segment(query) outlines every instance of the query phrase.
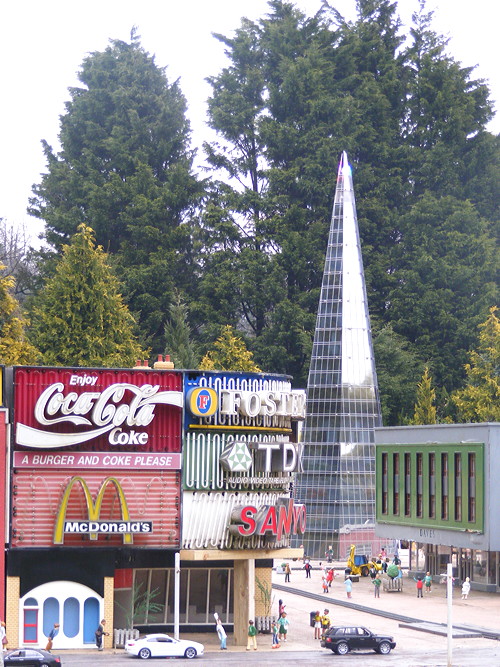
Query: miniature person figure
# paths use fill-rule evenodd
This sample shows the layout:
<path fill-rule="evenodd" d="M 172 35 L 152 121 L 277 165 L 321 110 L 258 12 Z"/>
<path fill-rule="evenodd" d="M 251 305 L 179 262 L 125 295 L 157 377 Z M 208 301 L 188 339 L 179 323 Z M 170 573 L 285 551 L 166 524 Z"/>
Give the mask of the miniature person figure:
<path fill-rule="evenodd" d="M 329 628 L 331 624 L 331 621 L 329 615 L 329 609 L 324 608 L 324 612 L 321 618 L 322 630 L 322 634 L 325 635 Z"/>
<path fill-rule="evenodd" d="M 422 598 L 423 596 L 423 581 L 421 577 L 419 576 L 417 580 L 414 576 L 414 581 L 416 581 L 417 597 L 418 598 Z"/>
<path fill-rule="evenodd" d="M 276 620 L 273 620 L 271 629 L 272 631 L 272 649 L 275 649 L 280 647 L 280 645 L 278 635 L 279 627 L 278 629 L 278 624 Z"/>
<path fill-rule="evenodd" d="M 51 651 L 53 645 L 53 641 L 55 637 L 58 633 L 59 632 L 60 624 L 58 623 L 54 623 L 54 625 L 49 634 L 47 644 L 45 650 L 49 652 Z"/>
<path fill-rule="evenodd" d="M 326 576 L 323 576 L 322 579 L 322 588 L 323 594 L 325 594 L 329 592 L 328 583 Z"/>
<path fill-rule="evenodd" d="M 216 625 L 216 630 L 218 637 L 220 641 L 220 650 L 227 650 L 226 643 L 227 639 L 227 635 L 222 623 L 221 619 L 217 616 Z"/>
<path fill-rule="evenodd" d="M 7 651 L 8 640 L 6 634 L 6 625 L 4 621 L 0 621 L 0 637 L 2 649 L 4 652 Z M 2 665 L 3 663 L 3 657 L 1 663 Z"/>
<path fill-rule="evenodd" d="M 286 612 L 283 612 L 278 620 L 278 628 L 279 640 L 287 641 L 287 635 L 289 623 Z"/>
<path fill-rule="evenodd" d="M 282 614 L 285 609 L 285 605 L 284 605 L 282 600 L 280 598 L 278 602 L 279 606 L 278 618 L 280 618 Z"/>
<path fill-rule="evenodd" d="M 109 636 L 109 632 L 105 632 L 105 627 L 106 623 L 105 619 L 102 619 L 95 633 L 95 637 L 96 645 L 99 651 L 103 651 L 103 635 Z"/>
<path fill-rule="evenodd" d="M 424 578 L 425 587 L 426 593 L 430 593 L 432 591 L 431 586 L 432 588 L 432 577 L 429 572 L 427 572 Z"/>
<path fill-rule="evenodd" d="M 306 560 L 304 567 L 304 568 L 306 572 L 306 578 L 311 578 L 311 573 L 312 567 L 309 560 Z"/>
<path fill-rule="evenodd" d="M 382 581 L 378 573 L 373 581 L 374 587 L 374 597 L 379 598 L 380 596 L 380 589 Z"/>
<path fill-rule="evenodd" d="M 257 642 L 256 640 L 257 630 L 254 624 L 253 620 L 249 620 L 248 631 L 248 637 L 247 646 L 246 650 L 249 651 L 253 647 L 254 650 L 257 650 Z"/>
<path fill-rule="evenodd" d="M 462 599 L 467 599 L 470 591 L 471 586 L 470 583 L 470 579 L 471 578 L 467 577 L 466 578 L 462 585 Z"/>
<path fill-rule="evenodd" d="M 290 582 L 290 575 L 291 571 L 289 563 L 286 563 L 285 568 L 285 583 Z"/>
<path fill-rule="evenodd" d="M 326 574 L 326 580 L 329 588 L 331 587 L 334 577 L 334 570 L 333 568 L 329 568 Z"/>
<path fill-rule="evenodd" d="M 325 552 L 325 556 L 327 560 L 328 563 L 332 563 L 333 559 L 333 549 L 331 545 L 329 545 L 327 551 Z"/>
<path fill-rule="evenodd" d="M 314 617 L 314 639 L 321 639 L 322 618 L 320 613 L 318 609 Z"/>
<path fill-rule="evenodd" d="M 352 581 L 350 577 L 351 576 L 347 576 L 344 582 L 345 587 L 347 596 L 347 598 L 351 598 L 352 588 Z"/>

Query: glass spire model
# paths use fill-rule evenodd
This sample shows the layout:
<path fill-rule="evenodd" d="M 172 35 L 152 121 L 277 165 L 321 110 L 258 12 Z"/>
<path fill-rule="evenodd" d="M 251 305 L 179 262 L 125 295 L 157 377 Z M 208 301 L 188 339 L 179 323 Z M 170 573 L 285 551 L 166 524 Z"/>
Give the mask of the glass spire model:
<path fill-rule="evenodd" d="M 298 477 L 294 495 L 307 508 L 307 527 L 303 542 L 306 556 L 322 559 L 331 547 L 335 557 L 344 559 L 352 541 L 367 543 L 366 551 L 373 535 L 375 510 L 375 462 L 374 427 L 381 425 L 381 417 L 354 195 L 351 169 L 345 151 L 340 162 L 308 380 L 306 418 L 302 435 L 303 449 L 303 471 Z"/>

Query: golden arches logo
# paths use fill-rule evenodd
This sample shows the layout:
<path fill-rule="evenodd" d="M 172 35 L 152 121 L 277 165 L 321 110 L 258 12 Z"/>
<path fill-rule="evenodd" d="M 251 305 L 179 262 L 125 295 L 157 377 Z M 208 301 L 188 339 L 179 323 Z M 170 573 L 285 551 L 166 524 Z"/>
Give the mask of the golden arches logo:
<path fill-rule="evenodd" d="M 101 485 L 94 503 L 91 493 L 85 480 L 81 476 L 76 476 L 71 479 L 63 494 L 56 521 L 54 533 L 54 544 L 63 544 L 64 540 L 64 527 L 66 519 L 66 514 L 72 489 L 76 484 L 80 484 L 86 501 L 88 517 L 89 521 L 98 521 L 105 492 L 110 483 L 115 487 L 120 503 L 122 521 L 129 521 L 130 517 L 126 498 L 120 483 L 115 477 L 106 478 Z M 124 544 L 133 544 L 133 536 L 131 532 L 123 533 L 123 540 Z M 99 534 L 95 533 L 90 533 L 90 540 L 97 540 Z"/>

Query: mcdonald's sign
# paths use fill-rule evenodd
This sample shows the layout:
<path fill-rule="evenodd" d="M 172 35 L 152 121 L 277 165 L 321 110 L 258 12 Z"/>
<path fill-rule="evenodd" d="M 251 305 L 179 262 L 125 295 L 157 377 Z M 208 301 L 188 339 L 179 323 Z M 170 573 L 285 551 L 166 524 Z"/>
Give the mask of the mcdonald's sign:
<path fill-rule="evenodd" d="M 54 544 L 64 544 L 64 533 L 88 533 L 90 540 L 98 540 L 98 534 L 114 532 L 122 534 L 124 544 L 133 544 L 133 533 L 140 532 L 149 532 L 148 528 L 152 529 L 152 522 L 131 521 L 127 501 L 121 485 L 116 477 L 108 477 L 103 481 L 94 501 L 86 481 L 81 476 L 75 476 L 69 482 L 63 494 L 56 520 L 54 531 Z M 66 515 L 71 494 L 75 485 L 80 485 L 84 495 L 87 509 L 88 521 L 66 521 Z M 122 521 L 99 521 L 104 495 L 109 484 L 115 488 L 119 501 Z"/>

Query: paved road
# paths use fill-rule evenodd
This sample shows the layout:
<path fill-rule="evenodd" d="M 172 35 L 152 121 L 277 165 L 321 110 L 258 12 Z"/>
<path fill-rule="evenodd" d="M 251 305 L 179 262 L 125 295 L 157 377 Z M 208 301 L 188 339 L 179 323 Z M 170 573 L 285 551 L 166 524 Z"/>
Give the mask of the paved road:
<path fill-rule="evenodd" d="M 184 659 L 155 659 L 146 663 L 138 659 L 122 654 L 79 655 L 75 654 L 61 655 L 63 667 L 88 667 L 94 663 L 97 667 L 119 666 L 128 667 L 143 665 L 154 667 L 163 665 L 190 664 L 194 667 L 221 665 L 225 667 L 241 667 L 241 665 L 252 665 L 256 667 L 281 666 L 285 662 L 287 667 L 315 665 L 317 667 L 336 667 L 340 663 L 346 667 L 396 667 L 446 667 L 447 663 L 446 645 L 441 649 L 427 648 L 423 637 L 421 650 L 417 651 L 397 648 L 387 656 L 381 656 L 374 653 L 354 653 L 339 657 L 324 649 L 313 649 L 309 651 L 289 651 L 281 653 L 277 651 L 261 651 L 246 653 L 225 653 L 209 652 L 204 656 L 191 661 Z M 492 667 L 500 664 L 500 644 L 492 641 L 489 646 L 468 646 L 455 649 L 453 663 L 457 667 Z"/>

